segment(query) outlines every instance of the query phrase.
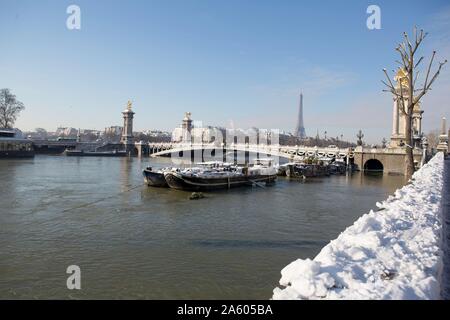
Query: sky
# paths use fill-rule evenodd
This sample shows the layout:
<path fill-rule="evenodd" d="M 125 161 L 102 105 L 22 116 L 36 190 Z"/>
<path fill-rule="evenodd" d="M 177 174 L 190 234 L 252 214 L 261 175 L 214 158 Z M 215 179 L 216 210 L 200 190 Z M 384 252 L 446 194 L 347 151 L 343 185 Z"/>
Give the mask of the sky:
<path fill-rule="evenodd" d="M 15 125 L 23 131 L 40 127 L 53 131 L 59 126 L 98 129 L 122 124 L 122 112 L 128 100 L 132 100 L 135 113 L 134 130 L 170 130 L 179 125 L 185 111 L 191 111 L 193 119 L 207 125 L 242 128 L 254 127 L 291 131 L 295 129 L 300 91 L 304 96 L 304 121 L 307 134 L 311 136 L 327 134 L 334 137 L 343 134 L 344 139 L 355 141 L 357 130 L 362 129 L 367 143 L 379 143 L 383 137 L 389 138 L 392 124 L 392 96 L 382 91 L 383 68 L 395 70 L 398 57 L 395 48 L 401 40 L 403 31 L 411 32 L 415 24 L 429 32 L 421 53 L 428 58 L 433 50 L 437 50 L 437 60 L 450 59 L 450 4 L 448 0 L 406 1 L 351 0 L 347 1 L 204 0 L 156 1 L 70 0 L 0 0 L 0 88 L 9 88 L 26 106 Z M 439 128 L 442 115 L 450 119 L 450 63 L 422 102 L 424 132 Z M 73 3 L 81 8 L 81 30 L 70 30 L 66 27 L 67 7 Z M 381 8 L 381 30 L 369 30 L 366 25 L 367 7 L 373 3 Z"/>

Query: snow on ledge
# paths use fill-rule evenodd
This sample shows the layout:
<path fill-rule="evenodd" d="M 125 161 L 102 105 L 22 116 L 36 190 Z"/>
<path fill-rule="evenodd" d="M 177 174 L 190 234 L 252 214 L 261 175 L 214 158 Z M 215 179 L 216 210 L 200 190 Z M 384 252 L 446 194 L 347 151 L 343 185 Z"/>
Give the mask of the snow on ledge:
<path fill-rule="evenodd" d="M 314 260 L 296 260 L 282 270 L 280 284 L 284 288 L 274 288 L 273 299 L 277 300 L 298 299 L 440 299 L 439 281 L 442 268 L 441 237 L 441 200 L 443 187 L 444 159 L 443 153 L 438 153 L 435 157 L 413 175 L 412 182 L 398 190 L 385 201 L 376 204 L 380 211 L 365 214 L 321 250 Z"/>

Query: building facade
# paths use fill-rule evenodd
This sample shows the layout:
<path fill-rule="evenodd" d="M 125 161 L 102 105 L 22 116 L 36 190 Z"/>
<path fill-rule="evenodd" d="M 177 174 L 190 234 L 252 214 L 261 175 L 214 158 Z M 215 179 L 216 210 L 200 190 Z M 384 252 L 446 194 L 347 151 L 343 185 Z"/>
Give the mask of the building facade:
<path fill-rule="evenodd" d="M 216 142 L 219 146 L 225 137 L 226 131 L 224 128 L 209 126 L 195 125 L 191 117 L 191 112 L 186 112 L 184 117 L 180 126 L 174 129 L 172 133 L 172 142 L 179 143 L 209 143 Z"/>

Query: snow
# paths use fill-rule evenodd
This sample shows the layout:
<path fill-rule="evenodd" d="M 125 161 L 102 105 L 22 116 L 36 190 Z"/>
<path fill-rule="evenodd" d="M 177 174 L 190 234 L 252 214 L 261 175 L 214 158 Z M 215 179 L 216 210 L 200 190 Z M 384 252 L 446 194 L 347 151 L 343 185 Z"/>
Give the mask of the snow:
<path fill-rule="evenodd" d="M 441 201 L 444 178 L 444 153 L 439 153 L 414 174 L 411 183 L 396 191 L 394 195 L 381 203 L 377 203 L 378 211 L 365 214 L 321 250 L 314 260 L 306 259 L 298 259 L 287 266 L 281 271 L 280 288 L 274 288 L 273 299 L 278 300 L 305 299 L 440 299 L 440 286 L 439 282 L 442 270 L 441 231 Z"/>

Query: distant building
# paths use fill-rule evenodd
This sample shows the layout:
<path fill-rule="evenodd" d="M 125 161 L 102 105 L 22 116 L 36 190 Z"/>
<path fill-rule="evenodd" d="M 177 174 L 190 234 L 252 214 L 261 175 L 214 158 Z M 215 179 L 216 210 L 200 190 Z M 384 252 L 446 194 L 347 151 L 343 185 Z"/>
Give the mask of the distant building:
<path fill-rule="evenodd" d="M 121 136 L 123 131 L 123 127 L 119 126 L 112 126 L 105 128 L 103 134 L 109 136 Z"/>
<path fill-rule="evenodd" d="M 84 135 L 92 135 L 99 136 L 101 133 L 101 131 L 92 129 L 80 129 L 79 132 L 79 134 Z"/>
<path fill-rule="evenodd" d="M 180 126 L 174 129 L 172 133 L 172 142 L 177 143 L 189 143 L 198 144 L 202 143 L 209 144 L 213 144 L 216 146 L 220 146 L 224 143 L 244 143 L 255 144 L 260 143 L 265 144 L 269 143 L 278 144 L 279 140 L 279 131 L 274 132 L 273 130 L 261 129 L 254 127 L 247 129 L 228 129 L 217 126 L 196 126 L 196 124 L 191 118 L 191 113 L 187 112 Z"/>
<path fill-rule="evenodd" d="M 138 131 L 133 133 L 136 142 L 145 143 L 168 143 L 172 141 L 172 134 L 173 133 L 159 130 L 145 130 L 143 131 Z"/>
<path fill-rule="evenodd" d="M 172 133 L 172 141 L 175 142 L 185 142 L 183 143 L 191 142 L 192 121 L 190 112 L 186 112 L 181 124 L 180 127 L 175 128 Z"/>
<path fill-rule="evenodd" d="M 78 133 L 78 129 L 69 127 L 58 127 L 55 133 L 56 136 L 65 137 L 71 137 L 76 138 Z"/>
<path fill-rule="evenodd" d="M 220 127 L 208 126 L 196 127 L 193 123 L 190 112 L 186 112 L 181 125 L 173 130 L 172 135 L 172 142 L 180 143 L 208 143 L 215 142 L 221 144 L 226 136 L 226 130 Z"/>

